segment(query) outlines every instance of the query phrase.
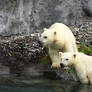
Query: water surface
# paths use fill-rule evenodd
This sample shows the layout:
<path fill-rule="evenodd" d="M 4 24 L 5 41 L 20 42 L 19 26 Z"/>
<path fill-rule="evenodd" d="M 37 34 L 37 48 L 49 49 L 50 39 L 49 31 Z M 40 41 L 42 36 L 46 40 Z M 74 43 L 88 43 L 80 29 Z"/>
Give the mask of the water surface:
<path fill-rule="evenodd" d="M 23 80 L 20 82 L 16 82 L 14 85 L 10 84 L 9 85 L 7 84 L 8 85 L 2 84 L 4 85 L 0 84 L 0 92 L 92 92 L 92 86 L 90 85 L 83 85 L 75 82 L 69 81 L 59 80 L 55 80 L 41 79 L 33 79 L 31 80 Z"/>

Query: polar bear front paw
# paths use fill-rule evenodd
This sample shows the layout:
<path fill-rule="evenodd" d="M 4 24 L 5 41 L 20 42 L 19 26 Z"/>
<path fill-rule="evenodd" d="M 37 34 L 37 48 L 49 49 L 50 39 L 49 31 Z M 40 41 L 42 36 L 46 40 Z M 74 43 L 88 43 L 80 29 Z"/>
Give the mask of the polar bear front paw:
<path fill-rule="evenodd" d="M 60 64 L 56 63 L 53 63 L 51 66 L 51 68 L 60 68 Z"/>

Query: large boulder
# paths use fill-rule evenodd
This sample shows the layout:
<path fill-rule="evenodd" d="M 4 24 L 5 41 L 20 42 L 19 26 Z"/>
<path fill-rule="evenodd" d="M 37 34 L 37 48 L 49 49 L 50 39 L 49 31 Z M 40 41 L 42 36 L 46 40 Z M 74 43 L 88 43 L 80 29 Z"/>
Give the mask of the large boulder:
<path fill-rule="evenodd" d="M 90 12 L 90 16 L 91 14 L 91 0 L 87 3 L 84 2 L 85 0 L 82 0 L 83 1 L 83 3 L 81 3 L 81 0 L 5 0 L 0 0 L 0 34 L 3 35 L 21 34 L 27 34 L 37 32 L 42 32 L 43 27 L 48 27 L 55 22 L 61 22 L 67 24 L 69 26 L 73 26 L 79 24 L 80 17 L 84 17 L 82 15 L 83 11 L 85 11 L 84 9 L 85 7 L 86 11 Z M 82 7 L 83 5 L 83 9 L 82 11 Z M 88 10 L 87 8 L 88 6 Z"/>

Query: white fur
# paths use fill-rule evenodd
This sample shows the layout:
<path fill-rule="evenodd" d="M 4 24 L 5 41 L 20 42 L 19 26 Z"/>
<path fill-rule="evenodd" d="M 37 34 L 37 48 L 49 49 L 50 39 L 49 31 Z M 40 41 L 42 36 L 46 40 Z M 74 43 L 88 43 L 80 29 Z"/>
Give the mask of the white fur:
<path fill-rule="evenodd" d="M 49 54 L 52 61 L 52 67 L 60 67 L 60 59 L 59 54 L 58 56 L 59 51 L 66 52 L 77 52 L 77 50 L 75 38 L 73 34 L 69 28 L 70 27 L 68 27 L 64 24 L 60 23 L 57 23 L 53 24 L 50 28 L 46 29 L 48 28 L 44 28 L 44 32 L 42 33 L 40 39 L 43 43 L 44 45 L 48 47 L 49 51 Z M 43 37 L 46 36 L 47 36 L 47 39 Z M 53 33 L 56 32 L 56 34 Z"/>
<path fill-rule="evenodd" d="M 75 72 L 78 78 L 81 83 L 88 84 L 90 82 L 91 85 L 92 83 L 92 56 L 89 56 L 82 53 L 77 52 L 77 53 L 72 52 L 68 52 L 64 53 L 59 52 L 59 56 L 60 56 L 62 60 L 61 63 L 65 66 L 71 66 L 69 67 L 73 66 L 75 70 Z M 75 58 L 74 56 L 75 54 Z M 68 59 L 70 60 L 67 60 Z"/>

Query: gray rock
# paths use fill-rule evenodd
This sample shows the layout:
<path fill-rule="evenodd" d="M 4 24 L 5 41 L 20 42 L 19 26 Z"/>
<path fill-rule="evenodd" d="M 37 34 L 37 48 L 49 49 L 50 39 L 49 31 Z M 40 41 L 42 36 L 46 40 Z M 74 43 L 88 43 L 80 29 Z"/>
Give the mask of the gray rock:
<path fill-rule="evenodd" d="M 71 29 L 75 36 L 77 41 L 77 43 L 84 43 L 89 46 L 92 46 L 92 23 L 86 22 L 84 23 L 79 27 L 71 27 Z"/>
<path fill-rule="evenodd" d="M 92 17 L 92 0 L 81 0 L 82 2 L 82 8 L 86 15 Z"/>
<path fill-rule="evenodd" d="M 92 1 L 90 0 L 0 0 L 0 35 L 7 36 L 18 34 L 24 34 L 24 35 L 37 32 L 42 32 L 44 27 L 48 27 L 55 22 L 60 22 L 64 23 L 69 26 L 78 26 L 78 27 L 83 24 L 84 21 L 92 22 L 92 18 L 90 18 L 92 15 Z"/>
<path fill-rule="evenodd" d="M 78 12 L 80 7 L 79 7 L 81 3 L 79 2 L 81 1 L 73 0 L 6 0 L 8 1 L 4 0 L 1 0 L 0 3 L 0 34 L 3 35 L 21 34 L 27 34 L 37 32 L 42 32 L 43 27 L 48 27 L 55 22 L 60 22 L 64 23 L 68 25 L 74 25 L 76 24 L 76 20 L 78 16 Z"/>

